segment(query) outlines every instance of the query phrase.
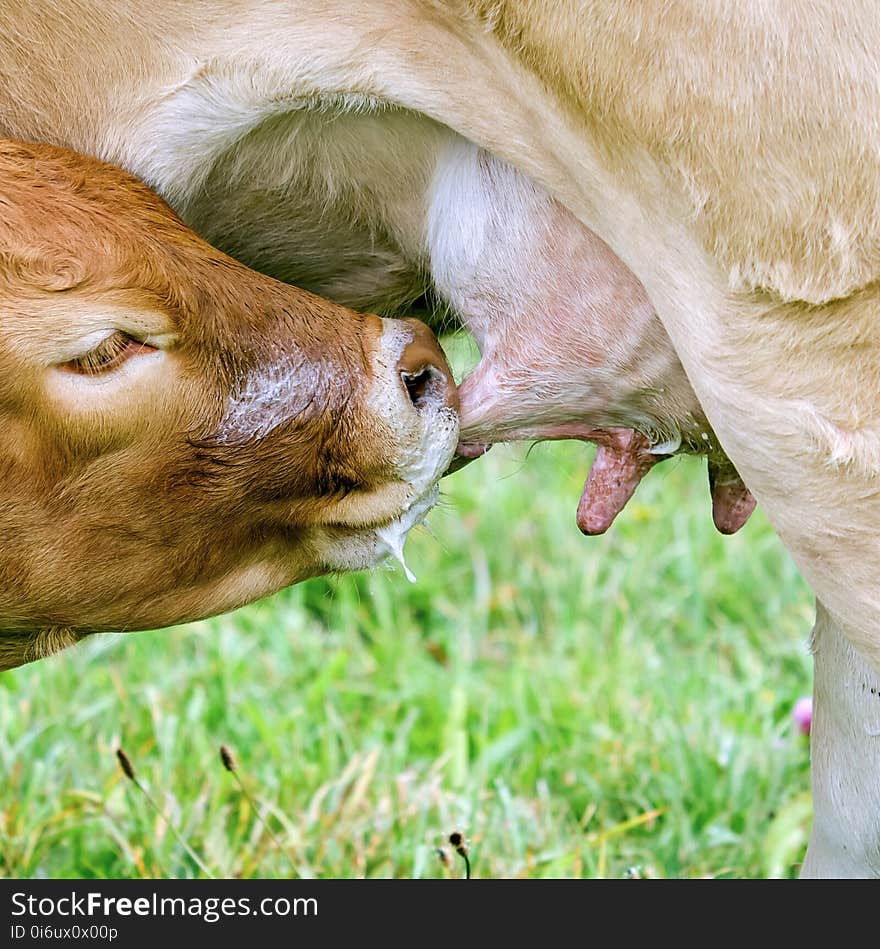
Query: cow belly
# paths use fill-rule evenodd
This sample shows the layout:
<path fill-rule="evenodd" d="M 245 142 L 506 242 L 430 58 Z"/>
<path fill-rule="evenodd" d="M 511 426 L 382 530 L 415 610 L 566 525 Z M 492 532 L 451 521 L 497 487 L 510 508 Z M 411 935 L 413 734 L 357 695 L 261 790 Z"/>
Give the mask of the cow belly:
<path fill-rule="evenodd" d="M 421 115 L 368 102 L 364 108 L 350 112 L 327 106 L 299 109 L 268 117 L 228 145 L 220 136 L 218 149 L 205 155 L 206 170 L 200 175 L 163 182 L 162 191 L 170 197 L 184 220 L 214 245 L 259 271 L 354 308 L 390 315 L 402 310 L 425 292 L 428 283 L 424 268 L 424 196 L 433 173 L 439 142 L 453 133 Z M 184 152 L 190 145 L 177 142 Z"/>

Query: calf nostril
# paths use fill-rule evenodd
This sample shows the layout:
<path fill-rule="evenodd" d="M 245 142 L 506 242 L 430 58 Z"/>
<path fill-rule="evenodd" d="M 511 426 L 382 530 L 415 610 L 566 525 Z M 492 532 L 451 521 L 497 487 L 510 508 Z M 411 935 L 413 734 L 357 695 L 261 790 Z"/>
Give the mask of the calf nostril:
<path fill-rule="evenodd" d="M 434 389 L 437 382 L 442 382 L 442 375 L 433 366 L 426 366 L 414 372 L 402 371 L 401 376 L 404 386 L 414 407 L 420 408 L 426 399 Z"/>
<path fill-rule="evenodd" d="M 401 385 L 412 405 L 419 410 L 433 406 L 438 408 L 444 406 L 458 410 L 457 388 L 442 349 L 432 331 L 424 324 L 412 318 L 403 318 L 397 322 L 405 327 L 409 337 L 398 358 L 396 368 Z"/>

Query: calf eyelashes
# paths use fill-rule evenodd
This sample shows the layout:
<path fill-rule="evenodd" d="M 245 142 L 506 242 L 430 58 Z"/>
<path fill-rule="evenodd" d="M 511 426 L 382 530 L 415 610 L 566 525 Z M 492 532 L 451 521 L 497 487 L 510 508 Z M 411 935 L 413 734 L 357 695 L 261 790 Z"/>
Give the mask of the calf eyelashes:
<path fill-rule="evenodd" d="M 80 375 L 93 376 L 107 373 L 117 368 L 130 358 L 155 352 L 158 348 L 120 331 L 115 331 L 82 356 L 61 364 L 60 369 Z"/>

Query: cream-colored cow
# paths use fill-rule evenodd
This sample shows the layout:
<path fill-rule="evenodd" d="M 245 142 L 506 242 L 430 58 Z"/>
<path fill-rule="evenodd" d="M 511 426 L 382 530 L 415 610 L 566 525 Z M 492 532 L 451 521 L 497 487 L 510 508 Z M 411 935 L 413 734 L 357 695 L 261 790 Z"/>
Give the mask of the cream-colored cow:
<path fill-rule="evenodd" d="M 444 223 L 450 207 L 466 207 L 478 183 L 464 175 L 436 186 L 450 154 L 460 147 L 479 147 L 535 182 L 610 246 L 643 284 L 719 440 L 817 593 L 813 759 L 814 828 L 804 867 L 805 875 L 880 875 L 880 344 L 880 18 L 871 0 L 784 4 L 721 0 L 595 0 L 445 0 L 161 0 L 149 5 L 101 0 L 5 3 L 0 14 L 0 132 L 55 141 L 118 163 L 154 186 L 202 235 L 252 265 L 354 306 L 387 310 L 413 299 L 448 258 L 466 262 L 483 254 L 482 236 L 459 213 L 454 230 Z M 514 214 L 510 222 L 510 252 L 519 252 L 525 235 Z"/>

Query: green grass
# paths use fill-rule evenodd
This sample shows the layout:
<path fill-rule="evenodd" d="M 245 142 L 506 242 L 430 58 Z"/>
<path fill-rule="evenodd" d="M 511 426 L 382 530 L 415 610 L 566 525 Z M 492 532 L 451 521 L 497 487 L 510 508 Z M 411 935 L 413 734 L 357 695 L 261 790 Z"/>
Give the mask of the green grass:
<path fill-rule="evenodd" d="M 718 536 L 711 523 L 705 465 L 689 458 L 664 463 L 652 473 L 606 537 L 584 538 L 575 527 L 575 511 L 592 450 L 571 444 L 502 447 L 444 481 L 443 504 L 408 542 L 407 558 L 419 581 L 411 586 L 398 568 L 307 582 L 233 614 L 174 630 L 100 638 L 48 660 L 0 676 L 0 875 L 8 877 L 184 877 L 206 875 L 199 862 L 216 877 L 458 877 L 464 868 L 453 851 L 446 869 L 435 852 L 452 829 L 467 835 L 474 877 L 755 877 L 796 875 L 806 842 L 810 812 L 807 741 L 791 725 L 791 707 L 812 685 L 808 643 L 813 598 L 760 511 L 735 538 Z M 119 769 L 114 750 L 122 745 L 161 815 Z M 233 749 L 248 796 L 220 763 L 219 745 Z"/>

